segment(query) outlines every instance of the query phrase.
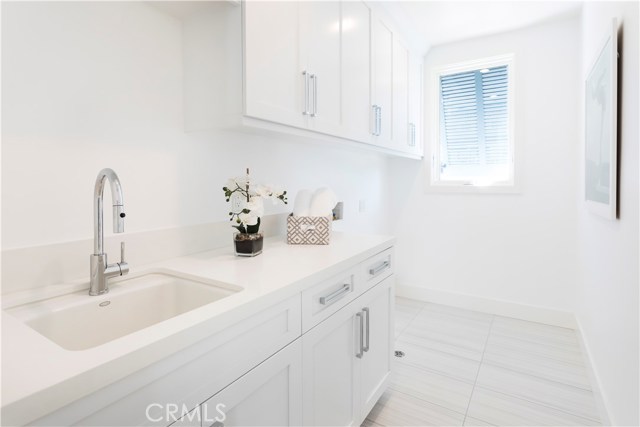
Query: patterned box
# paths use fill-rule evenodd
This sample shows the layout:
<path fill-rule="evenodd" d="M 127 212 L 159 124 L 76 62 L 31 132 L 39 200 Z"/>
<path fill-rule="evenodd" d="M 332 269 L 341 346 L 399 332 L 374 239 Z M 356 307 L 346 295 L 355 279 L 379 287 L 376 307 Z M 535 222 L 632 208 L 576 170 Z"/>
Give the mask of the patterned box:
<path fill-rule="evenodd" d="M 332 216 L 322 217 L 294 217 L 291 213 L 287 218 L 287 243 L 294 245 L 327 245 L 330 243 L 332 220 Z"/>

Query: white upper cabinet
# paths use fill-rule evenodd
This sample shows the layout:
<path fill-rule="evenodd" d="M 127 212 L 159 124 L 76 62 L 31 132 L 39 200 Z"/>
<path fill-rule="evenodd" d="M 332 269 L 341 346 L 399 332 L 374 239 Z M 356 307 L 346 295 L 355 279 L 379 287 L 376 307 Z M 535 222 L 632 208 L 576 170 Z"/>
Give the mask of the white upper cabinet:
<path fill-rule="evenodd" d="M 393 60 L 393 32 L 378 15 L 373 15 L 371 23 L 371 55 L 372 65 L 371 69 L 372 83 L 371 95 L 372 101 L 371 109 L 373 144 L 392 149 L 392 120 Z"/>
<path fill-rule="evenodd" d="M 342 128 L 344 137 L 362 142 L 368 142 L 371 138 L 371 130 L 370 69 L 371 65 L 370 56 L 370 9 L 365 3 L 358 1 L 343 1 L 342 6 L 342 50 L 341 54 L 342 68 L 341 72 L 342 84 L 342 100 L 341 104 Z"/>
<path fill-rule="evenodd" d="M 421 105 L 412 101 L 412 95 L 422 84 L 411 80 L 422 77 L 411 70 L 411 52 L 398 33 L 363 1 L 243 1 L 244 116 L 254 120 L 249 124 L 285 131 L 292 128 L 373 145 L 387 152 L 416 157 L 422 153 L 412 145 L 421 112 L 416 109 Z"/>
<path fill-rule="evenodd" d="M 341 76 L 341 33 L 340 29 L 341 7 L 340 2 L 332 1 L 304 1 L 299 3 L 300 18 L 299 31 L 299 45 L 302 70 L 303 86 L 306 92 L 303 99 L 308 103 L 305 113 L 309 117 L 308 126 L 312 130 L 337 136 L 340 132 Z"/>
<path fill-rule="evenodd" d="M 306 126 L 306 117 L 302 114 L 305 109 L 302 76 L 303 66 L 299 56 L 299 2 L 265 2 L 253 1 L 243 3 L 244 14 L 245 108 L 245 115 L 292 126 L 301 127 Z"/>
<path fill-rule="evenodd" d="M 409 56 L 409 83 L 408 87 L 409 101 L 409 138 L 408 142 L 412 153 L 422 156 L 424 144 L 423 139 L 422 117 L 423 107 L 423 67 L 422 56 L 415 54 Z"/>
<path fill-rule="evenodd" d="M 393 45 L 393 116 L 392 139 L 393 143 L 392 147 L 400 151 L 409 151 L 409 88 L 409 51 L 398 36 L 394 34 Z"/>

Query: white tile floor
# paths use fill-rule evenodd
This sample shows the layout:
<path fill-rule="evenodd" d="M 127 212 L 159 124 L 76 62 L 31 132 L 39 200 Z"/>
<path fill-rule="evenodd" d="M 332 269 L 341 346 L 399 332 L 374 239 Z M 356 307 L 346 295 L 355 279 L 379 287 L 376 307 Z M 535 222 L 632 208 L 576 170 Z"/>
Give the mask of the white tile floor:
<path fill-rule="evenodd" d="M 595 403 L 576 336 L 574 330 L 400 298 L 396 299 L 396 349 L 405 352 L 405 357 L 395 359 L 394 373 L 389 389 L 370 413 L 364 426 L 390 426 L 463 425 L 468 426 L 503 425 L 600 425 Z"/>

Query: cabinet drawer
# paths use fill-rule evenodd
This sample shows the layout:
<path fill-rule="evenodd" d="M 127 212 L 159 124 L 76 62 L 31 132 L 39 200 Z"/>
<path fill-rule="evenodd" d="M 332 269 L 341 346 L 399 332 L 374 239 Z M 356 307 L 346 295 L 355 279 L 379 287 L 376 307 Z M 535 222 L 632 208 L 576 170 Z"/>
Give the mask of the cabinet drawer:
<path fill-rule="evenodd" d="M 302 330 L 305 332 L 343 307 L 349 302 L 356 298 L 362 291 L 359 285 L 359 268 L 352 268 L 316 285 L 302 293 Z"/>
<path fill-rule="evenodd" d="M 34 422 L 35 425 L 81 425 L 85 426 L 100 425 L 120 426 L 141 425 L 168 425 L 244 374 L 249 368 L 257 365 L 301 335 L 300 300 L 298 295 L 260 312 L 214 335 L 145 368 L 126 378 L 104 388 Z M 166 416 L 168 407 L 178 405 L 177 413 L 171 413 L 172 419 Z"/>
<path fill-rule="evenodd" d="M 362 263 L 362 272 L 367 289 L 388 277 L 394 272 L 393 248 L 390 248 L 370 258 Z"/>

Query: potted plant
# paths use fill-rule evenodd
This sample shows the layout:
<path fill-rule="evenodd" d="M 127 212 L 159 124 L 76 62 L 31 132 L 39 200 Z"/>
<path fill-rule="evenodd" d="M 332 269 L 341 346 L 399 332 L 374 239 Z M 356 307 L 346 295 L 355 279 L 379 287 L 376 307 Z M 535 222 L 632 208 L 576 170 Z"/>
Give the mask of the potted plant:
<path fill-rule="evenodd" d="M 234 235 L 235 255 L 240 256 L 256 256 L 262 252 L 263 244 L 263 234 L 259 232 L 260 226 L 260 218 L 264 213 L 264 200 L 270 200 L 275 203 L 280 201 L 287 205 L 287 192 L 276 190 L 271 187 L 262 185 L 254 185 L 250 179 L 249 169 L 247 168 L 245 176 L 229 179 L 227 186 L 223 187 L 226 201 L 231 203 L 230 219 L 232 226 L 238 230 Z"/>

